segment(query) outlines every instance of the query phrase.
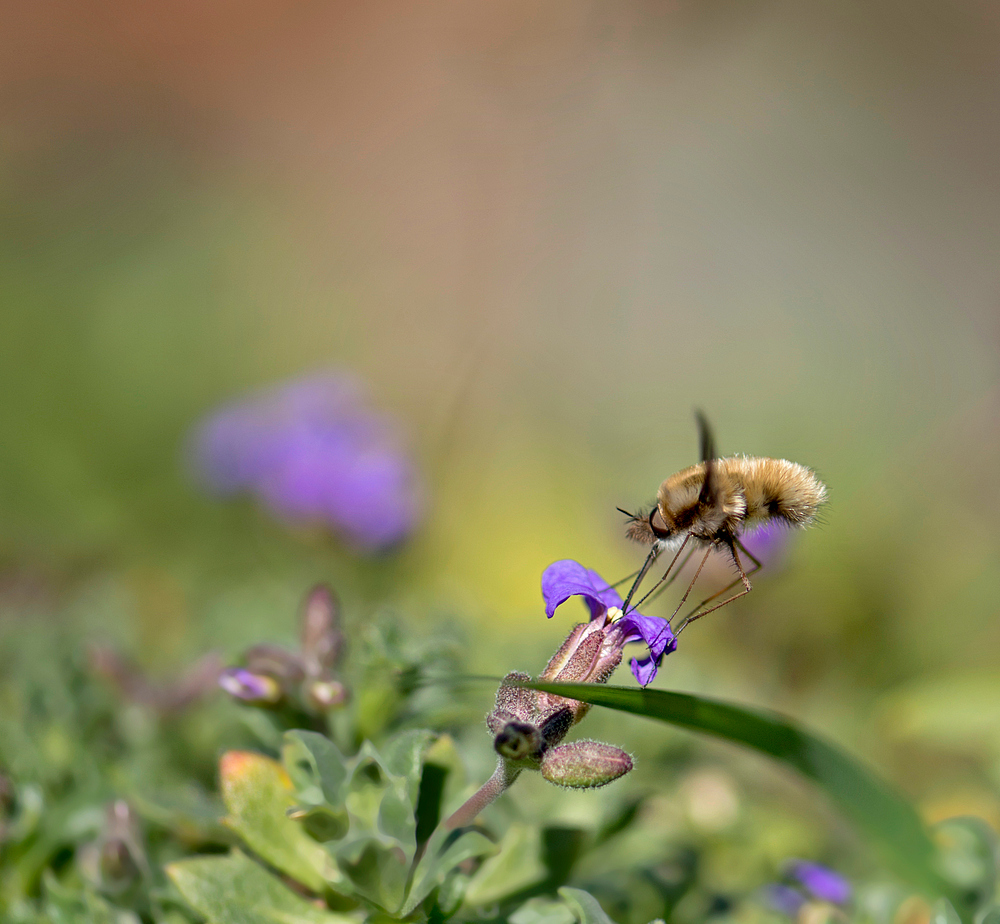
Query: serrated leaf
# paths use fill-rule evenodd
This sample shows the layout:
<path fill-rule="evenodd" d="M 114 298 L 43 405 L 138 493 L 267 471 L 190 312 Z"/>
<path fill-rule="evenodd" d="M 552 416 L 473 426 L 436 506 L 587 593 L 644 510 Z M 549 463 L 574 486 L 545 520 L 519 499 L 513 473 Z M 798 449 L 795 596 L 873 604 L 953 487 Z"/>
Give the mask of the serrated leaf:
<path fill-rule="evenodd" d="M 318 908 L 292 891 L 275 876 L 241 852 L 235 851 L 226 857 L 211 856 L 179 861 L 167 866 L 166 871 L 187 902 L 213 924 L 357 924 L 352 918 Z"/>
<path fill-rule="evenodd" d="M 222 797 L 228 812 L 225 823 L 240 836 L 251 850 L 276 868 L 313 891 L 322 892 L 328 884 L 342 883 L 342 878 L 327 852 L 306 834 L 298 823 L 288 817 L 287 813 L 295 804 L 291 780 L 281 765 L 266 756 L 251 752 L 229 751 L 219 760 Z"/>
<path fill-rule="evenodd" d="M 651 718 L 741 743 L 773 757 L 815 781 L 880 854 L 888 866 L 914 886 L 932 895 L 947 895 L 969 917 L 971 912 L 936 870 L 936 850 L 916 812 L 910 804 L 874 774 L 834 745 L 798 727 L 795 723 L 775 713 L 692 695 L 658 690 L 623 688 L 592 684 L 531 684 L 525 686 Z"/>
<path fill-rule="evenodd" d="M 558 892 L 576 916 L 580 924 L 616 924 L 604 911 L 595 897 L 583 890 L 566 887 L 561 887 Z"/>

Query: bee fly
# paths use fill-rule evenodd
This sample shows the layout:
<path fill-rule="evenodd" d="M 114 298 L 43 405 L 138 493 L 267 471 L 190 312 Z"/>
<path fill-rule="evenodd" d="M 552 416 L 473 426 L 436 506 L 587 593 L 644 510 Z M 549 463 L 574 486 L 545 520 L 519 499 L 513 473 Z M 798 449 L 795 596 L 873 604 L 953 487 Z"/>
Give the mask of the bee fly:
<path fill-rule="evenodd" d="M 650 544 L 650 551 L 626 598 L 622 611 L 627 613 L 631 599 L 655 560 L 664 551 L 675 552 L 665 573 L 636 606 L 669 584 L 697 549 L 706 551 L 671 620 L 676 616 L 685 603 L 712 549 L 724 551 L 734 562 L 739 576 L 726 587 L 699 603 L 673 630 L 676 637 L 690 623 L 748 593 L 753 588 L 748 577 L 763 566 L 739 540 L 743 531 L 773 520 L 795 528 L 810 525 L 826 497 L 826 487 L 809 468 L 783 459 L 741 456 L 717 458 L 710 426 L 701 413 L 695 413 L 701 442 L 701 462 L 668 477 L 659 488 L 656 503 L 648 513 L 631 514 L 620 509 L 629 519 L 627 535 L 631 540 Z M 742 582 L 743 589 L 720 602 L 707 606 Z M 754 565 L 746 572 L 740 558 L 741 551 Z M 688 554 L 675 572 L 674 568 L 686 548 Z"/>

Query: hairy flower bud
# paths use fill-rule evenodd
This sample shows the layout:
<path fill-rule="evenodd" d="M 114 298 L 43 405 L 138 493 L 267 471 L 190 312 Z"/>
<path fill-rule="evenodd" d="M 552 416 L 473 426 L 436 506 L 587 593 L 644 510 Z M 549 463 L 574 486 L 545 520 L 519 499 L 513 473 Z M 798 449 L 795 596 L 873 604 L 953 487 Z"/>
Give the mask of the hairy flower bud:
<path fill-rule="evenodd" d="M 546 752 L 541 764 L 541 773 L 545 779 L 558 785 L 573 788 L 593 788 L 603 786 L 628 773 L 633 767 L 632 759 L 624 750 L 610 745 L 590 740 L 583 740 L 555 747 Z"/>

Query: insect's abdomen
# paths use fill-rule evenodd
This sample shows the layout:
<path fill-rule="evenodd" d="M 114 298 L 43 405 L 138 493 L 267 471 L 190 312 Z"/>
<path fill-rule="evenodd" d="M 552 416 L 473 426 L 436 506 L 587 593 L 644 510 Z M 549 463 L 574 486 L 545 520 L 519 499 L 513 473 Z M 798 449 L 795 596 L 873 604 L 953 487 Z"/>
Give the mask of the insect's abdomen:
<path fill-rule="evenodd" d="M 804 526 L 809 524 L 826 498 L 826 487 L 807 467 L 786 460 L 755 457 L 733 457 L 719 461 L 733 480 L 741 485 L 746 501 L 745 521 L 778 519 L 795 526 Z"/>

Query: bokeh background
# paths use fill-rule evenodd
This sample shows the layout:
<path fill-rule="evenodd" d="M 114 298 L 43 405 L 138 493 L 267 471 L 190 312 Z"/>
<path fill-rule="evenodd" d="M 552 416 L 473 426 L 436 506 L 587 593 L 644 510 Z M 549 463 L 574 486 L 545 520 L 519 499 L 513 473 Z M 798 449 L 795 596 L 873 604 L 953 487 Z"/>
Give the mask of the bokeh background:
<path fill-rule="evenodd" d="M 470 671 L 538 670 L 576 613 L 545 621 L 537 582 L 548 562 L 572 556 L 614 580 L 638 566 L 643 550 L 626 544 L 616 508 L 648 504 L 665 475 L 696 461 L 695 407 L 713 421 L 720 450 L 790 458 L 816 468 L 831 490 L 822 525 L 795 537 L 781 563 L 759 575 L 752 595 L 692 628 L 656 683 L 780 708 L 850 746 L 917 798 L 929 818 L 970 811 L 1000 825 L 1000 487 L 1000 182 L 1000 16 L 990 2 L 743 2 L 736 0 L 457 3 L 105 2 L 35 0 L 0 9 L 0 635 L 5 663 L 42 658 L 52 639 L 110 638 L 156 676 L 169 676 L 201 652 L 295 637 L 295 605 L 312 581 L 329 580 L 343 597 L 348 621 L 389 609 L 418 637 L 460 624 Z M 400 418 L 426 482 L 426 518 L 408 545 L 376 560 L 273 520 L 250 501 L 220 503 L 199 493 L 185 461 L 186 439 L 201 416 L 247 390 L 328 367 L 352 369 L 367 381 L 374 404 Z M 668 733 L 615 719 L 640 758 Z"/>

